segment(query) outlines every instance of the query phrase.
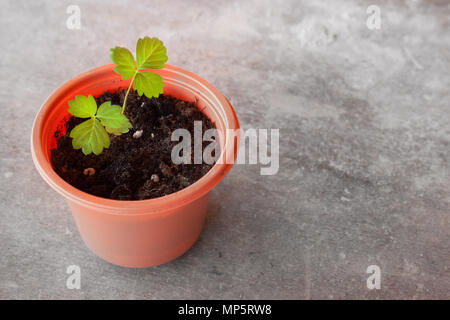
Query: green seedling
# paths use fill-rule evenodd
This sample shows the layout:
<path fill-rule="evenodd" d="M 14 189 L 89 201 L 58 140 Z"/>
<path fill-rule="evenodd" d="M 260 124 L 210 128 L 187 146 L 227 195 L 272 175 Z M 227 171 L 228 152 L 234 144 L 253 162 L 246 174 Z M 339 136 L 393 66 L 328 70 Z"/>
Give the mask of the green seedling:
<path fill-rule="evenodd" d="M 132 127 L 131 123 L 124 114 L 126 103 L 131 87 L 141 96 L 144 94 L 149 98 L 156 97 L 163 93 L 163 88 L 164 84 L 161 76 L 157 74 L 143 69 L 162 69 L 167 61 L 166 49 L 160 39 L 145 37 L 138 40 L 136 48 L 136 60 L 128 49 L 121 47 L 116 47 L 111 50 L 110 58 L 117 65 L 114 69 L 118 74 L 122 75 L 122 79 L 131 79 L 122 106 L 112 105 L 110 101 L 105 102 L 97 108 L 97 104 L 92 94 L 87 97 L 79 95 L 73 100 L 69 101 L 69 113 L 76 117 L 89 119 L 76 126 L 70 133 L 74 149 L 82 149 L 82 152 L 86 155 L 93 153 L 97 155 L 110 146 L 110 139 L 108 133 L 116 135 L 120 135 L 129 131 Z"/>
<path fill-rule="evenodd" d="M 90 118 L 75 127 L 70 132 L 74 149 L 82 149 L 82 152 L 86 155 L 93 153 L 97 155 L 110 146 L 110 139 L 108 133 L 113 133 L 117 135 L 128 132 L 132 125 L 126 116 L 122 114 L 122 108 L 117 105 L 112 105 L 110 101 L 104 102 L 97 109 L 97 104 L 92 94 L 87 97 L 79 95 L 73 100 L 69 101 L 69 113 L 79 118 Z"/>
<path fill-rule="evenodd" d="M 141 97 L 144 93 L 148 98 L 157 97 L 162 93 L 164 84 L 161 76 L 155 73 L 142 70 L 143 69 L 162 69 L 168 59 L 166 53 L 166 49 L 163 44 L 163 42 L 156 38 L 143 37 L 139 39 L 136 46 L 136 60 L 128 49 L 121 47 L 112 48 L 110 57 L 113 62 L 117 65 L 114 69 L 117 73 L 122 75 L 122 79 L 131 79 L 128 89 L 125 96 L 122 108 L 122 113 L 124 112 L 128 95 L 132 86 L 138 93 Z"/>

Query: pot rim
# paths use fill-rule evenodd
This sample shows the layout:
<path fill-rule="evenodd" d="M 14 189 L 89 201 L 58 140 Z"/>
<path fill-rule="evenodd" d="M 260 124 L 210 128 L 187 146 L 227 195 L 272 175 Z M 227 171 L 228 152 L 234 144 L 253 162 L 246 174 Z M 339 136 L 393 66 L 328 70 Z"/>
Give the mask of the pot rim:
<path fill-rule="evenodd" d="M 221 136 L 224 140 L 221 152 L 222 163 L 215 163 L 211 169 L 202 177 L 190 186 L 166 196 L 143 200 L 115 200 L 96 196 L 77 189 L 61 178 L 54 170 L 46 154 L 42 137 L 44 125 L 50 115 L 53 105 L 64 92 L 70 88 L 79 85 L 85 79 L 103 73 L 111 72 L 115 64 L 107 64 L 81 73 L 63 84 L 54 91 L 50 95 L 42 105 L 34 120 L 31 135 L 31 150 L 33 161 L 42 178 L 54 189 L 66 198 L 84 206 L 95 207 L 108 214 L 133 215 L 152 215 L 163 214 L 187 204 L 199 198 L 207 193 L 226 176 L 237 156 L 240 136 L 237 136 L 237 147 L 233 144 L 234 138 L 227 132 Z M 166 63 L 164 69 L 187 77 L 212 95 L 225 114 L 227 129 L 239 130 L 240 126 L 235 112 L 229 101 L 212 85 L 201 77 L 189 71 Z M 230 154 L 233 158 L 230 164 Z"/>

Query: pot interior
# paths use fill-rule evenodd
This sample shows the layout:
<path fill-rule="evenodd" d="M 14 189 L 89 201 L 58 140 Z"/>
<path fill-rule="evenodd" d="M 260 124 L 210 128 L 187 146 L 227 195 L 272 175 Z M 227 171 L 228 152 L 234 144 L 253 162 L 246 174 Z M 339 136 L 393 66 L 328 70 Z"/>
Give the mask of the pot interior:
<path fill-rule="evenodd" d="M 64 135 L 66 132 L 65 124 L 71 116 L 68 112 L 68 101 L 73 99 L 78 95 L 92 95 L 96 97 L 107 91 L 113 92 L 119 89 L 127 89 L 130 80 L 123 80 L 112 70 L 105 70 L 99 73 L 89 72 L 78 77 L 68 82 L 53 94 L 49 102 L 52 106 L 43 127 L 42 136 L 42 142 L 45 146 L 46 153 L 46 157 L 51 164 L 51 149 L 56 148 L 56 141 L 59 134 Z M 164 93 L 175 97 L 182 100 L 195 102 L 201 111 L 211 119 L 220 133 L 220 142 L 221 150 L 224 150 L 227 124 L 225 116 L 218 105 L 219 102 L 209 89 L 194 79 L 173 70 L 164 70 L 151 70 L 162 76 L 165 84 L 164 89 Z"/>

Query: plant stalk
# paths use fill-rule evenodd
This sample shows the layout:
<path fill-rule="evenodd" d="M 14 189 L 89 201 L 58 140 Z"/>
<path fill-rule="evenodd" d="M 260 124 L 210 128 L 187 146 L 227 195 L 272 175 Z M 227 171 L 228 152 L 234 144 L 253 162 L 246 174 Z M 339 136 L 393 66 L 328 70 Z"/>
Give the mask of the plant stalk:
<path fill-rule="evenodd" d="M 138 72 L 137 69 L 136 71 L 132 78 L 129 86 L 125 96 L 122 108 L 122 112 L 121 112 L 123 115 L 125 110 L 127 98 L 134 81 L 135 78 Z"/>

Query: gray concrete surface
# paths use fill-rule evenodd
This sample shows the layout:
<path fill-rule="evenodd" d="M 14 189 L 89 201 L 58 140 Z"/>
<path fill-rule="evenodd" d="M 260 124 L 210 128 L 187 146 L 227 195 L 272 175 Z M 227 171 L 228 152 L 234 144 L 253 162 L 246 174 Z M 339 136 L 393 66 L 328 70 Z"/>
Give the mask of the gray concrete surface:
<path fill-rule="evenodd" d="M 0 92 L 0 299 L 62 299 L 125 299 L 208 298 L 342 299 L 351 298 L 374 299 L 450 298 L 450 234 L 449 230 L 450 152 L 450 9 L 448 1 L 208 1 L 9 1 L 0 3 L 1 76 Z M 169 62 L 197 73 L 210 81 L 230 99 L 244 128 L 280 128 L 280 170 L 276 176 L 260 176 L 258 166 L 237 165 L 213 192 L 206 226 L 198 242 L 182 257 L 163 266 L 142 270 L 116 267 L 96 257 L 84 246 L 64 200 L 41 179 L 32 163 L 29 145 L 31 122 L 45 98 L 62 83 L 85 70 L 108 63 L 109 48 L 118 45 L 133 47 L 137 38 L 144 35 L 159 36 L 168 46 Z M 81 266 L 81 290 L 66 289 L 66 267 L 73 264 Z M 66 7 L 76 3 L 81 9 L 81 30 L 66 29 Z M 367 8 L 372 3 L 381 8 L 381 30 L 371 30 L 366 26 Z M 366 268 L 373 264 L 381 267 L 381 290 L 368 290 Z"/>

